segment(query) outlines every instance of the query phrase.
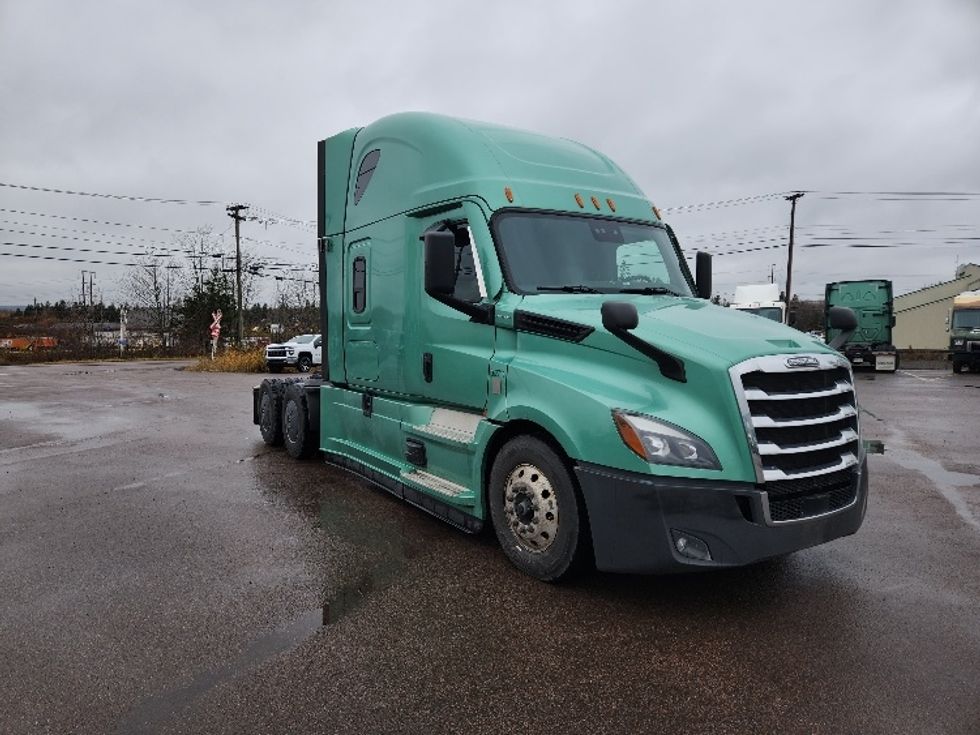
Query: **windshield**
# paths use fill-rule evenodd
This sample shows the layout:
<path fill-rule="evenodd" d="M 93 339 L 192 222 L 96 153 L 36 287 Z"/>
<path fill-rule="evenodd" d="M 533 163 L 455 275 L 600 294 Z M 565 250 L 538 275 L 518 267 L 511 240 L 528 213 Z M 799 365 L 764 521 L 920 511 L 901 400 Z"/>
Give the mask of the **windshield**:
<path fill-rule="evenodd" d="M 966 310 L 956 310 L 953 312 L 952 327 L 955 329 L 973 329 L 980 328 L 980 309 L 970 309 Z"/>
<path fill-rule="evenodd" d="M 755 308 L 738 308 L 738 310 L 760 316 L 774 321 L 781 322 L 782 320 L 782 310 L 778 307 L 757 307 Z"/>
<path fill-rule="evenodd" d="M 692 292 L 666 231 L 660 226 L 616 221 L 590 216 L 518 212 L 503 212 L 494 218 L 495 241 L 504 265 L 508 285 L 514 292 L 526 294 L 563 292 L 582 293 L 666 293 L 689 296 Z"/>
<path fill-rule="evenodd" d="M 307 343 L 313 341 L 314 335 L 305 334 L 307 335 L 300 335 L 296 336 L 290 340 L 290 342 L 297 343 Z"/>

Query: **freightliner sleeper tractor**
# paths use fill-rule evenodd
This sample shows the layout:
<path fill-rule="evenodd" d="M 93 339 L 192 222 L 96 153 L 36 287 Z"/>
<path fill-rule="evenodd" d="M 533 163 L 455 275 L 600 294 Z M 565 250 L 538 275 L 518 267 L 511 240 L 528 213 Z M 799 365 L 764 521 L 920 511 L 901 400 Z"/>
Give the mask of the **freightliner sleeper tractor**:
<path fill-rule="evenodd" d="M 558 580 L 583 563 L 619 572 L 671 572 L 743 565 L 816 545 L 857 531 L 865 514 L 868 480 L 851 368 L 837 351 L 791 328 L 710 304 L 710 257 L 699 252 L 693 278 L 674 234 L 633 181 L 608 157 L 575 142 L 487 124 L 407 112 L 336 134 L 318 147 L 318 237 L 324 358 L 321 375 L 295 382 L 268 380 L 253 391 L 253 415 L 265 440 L 298 457 L 319 453 L 329 463 L 350 470 L 464 531 L 476 532 L 490 522 L 506 555 L 518 568 L 542 580 Z M 854 325 L 853 313 L 839 308 L 833 318 L 845 338 Z"/>

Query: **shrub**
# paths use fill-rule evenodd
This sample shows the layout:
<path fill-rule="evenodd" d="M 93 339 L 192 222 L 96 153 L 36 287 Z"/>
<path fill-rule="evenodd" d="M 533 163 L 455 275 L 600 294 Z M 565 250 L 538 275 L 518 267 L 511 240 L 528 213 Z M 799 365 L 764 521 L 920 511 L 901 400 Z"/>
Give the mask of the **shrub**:
<path fill-rule="evenodd" d="M 209 372 L 261 373 L 266 371 L 265 352 L 263 347 L 242 350 L 235 348 L 229 348 L 219 353 L 212 362 L 209 356 L 201 357 L 195 365 L 190 366 L 187 370 Z"/>

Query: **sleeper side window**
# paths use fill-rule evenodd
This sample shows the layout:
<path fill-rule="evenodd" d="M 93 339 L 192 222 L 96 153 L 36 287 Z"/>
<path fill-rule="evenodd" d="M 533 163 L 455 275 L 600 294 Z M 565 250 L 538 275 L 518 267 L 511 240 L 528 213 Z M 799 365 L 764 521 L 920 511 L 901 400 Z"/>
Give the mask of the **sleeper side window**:
<path fill-rule="evenodd" d="M 352 311 L 355 313 L 363 313 L 366 306 L 366 299 L 367 295 L 366 290 L 366 258 L 363 256 L 358 256 L 353 260 L 352 267 Z"/>
<path fill-rule="evenodd" d="M 362 160 L 357 175 L 354 193 L 354 204 L 357 205 L 364 193 L 377 167 L 380 157 L 380 149 L 374 149 L 366 154 Z"/>

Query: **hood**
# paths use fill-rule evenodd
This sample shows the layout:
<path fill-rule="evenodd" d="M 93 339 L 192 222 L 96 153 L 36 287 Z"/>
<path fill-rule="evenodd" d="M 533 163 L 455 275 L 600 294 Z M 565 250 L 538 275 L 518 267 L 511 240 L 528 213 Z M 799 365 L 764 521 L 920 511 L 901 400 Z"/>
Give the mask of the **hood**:
<path fill-rule="evenodd" d="M 591 326 L 596 330 L 583 341 L 585 345 L 635 357 L 637 352 L 602 327 L 600 308 L 604 301 L 620 301 L 633 303 L 638 310 L 639 324 L 632 334 L 683 360 L 725 368 L 753 357 L 762 355 L 824 352 L 835 353 L 827 345 L 804 333 L 766 318 L 715 305 L 701 299 L 691 297 L 649 296 L 626 294 L 587 294 L 563 295 L 540 294 L 525 296 L 519 308 L 528 312 Z"/>

